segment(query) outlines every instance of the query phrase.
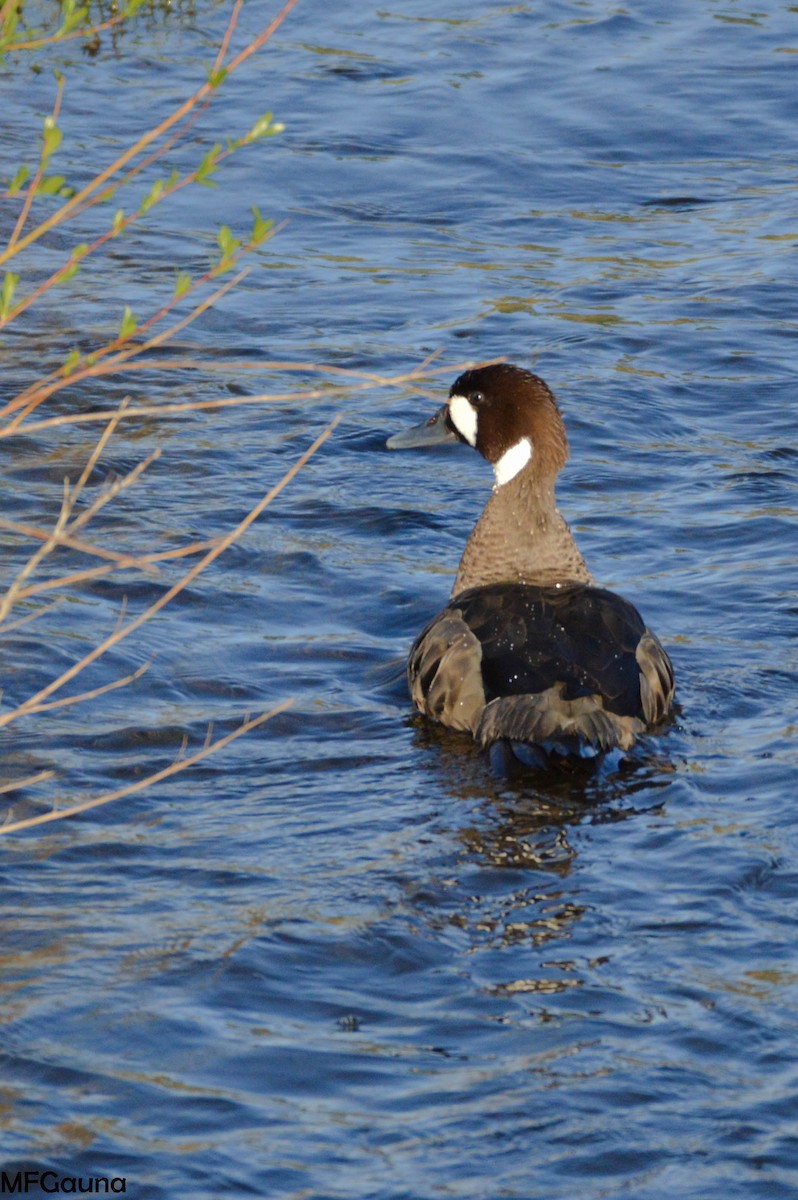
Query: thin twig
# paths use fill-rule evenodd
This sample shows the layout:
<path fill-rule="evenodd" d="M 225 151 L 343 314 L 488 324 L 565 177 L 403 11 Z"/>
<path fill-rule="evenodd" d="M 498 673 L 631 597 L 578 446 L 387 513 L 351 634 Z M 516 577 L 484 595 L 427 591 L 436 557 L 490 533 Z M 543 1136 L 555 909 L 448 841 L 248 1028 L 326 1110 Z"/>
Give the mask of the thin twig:
<path fill-rule="evenodd" d="M 124 412 L 130 403 L 130 397 L 124 397 L 114 415 L 109 421 L 106 427 L 92 451 L 75 486 L 74 497 L 76 500 L 81 493 L 99 459 L 115 430 Z"/>
<path fill-rule="evenodd" d="M 39 164 L 27 190 L 24 202 L 13 231 L 7 245 L 7 251 L 13 250 L 24 228 L 34 198 L 44 173 L 45 164 L 47 160 L 47 144 L 45 139 L 42 146 Z M 65 82 L 64 76 L 59 76 L 57 82 L 57 92 L 52 114 L 53 123 L 57 122 L 61 107 Z"/>
<path fill-rule="evenodd" d="M 106 486 L 100 490 L 92 503 L 70 522 L 66 532 L 70 534 L 86 525 L 104 506 L 135 483 L 140 477 L 161 455 L 161 448 L 156 448 L 126 474 L 115 478 Z"/>
<path fill-rule="evenodd" d="M 37 287 L 14 305 L 0 320 L 0 330 L 13 321 L 45 293 L 58 284 L 75 267 L 74 258 L 70 257 L 48 277 L 42 280 Z M 145 210 L 143 205 L 135 211 L 115 220 L 108 229 L 82 248 L 80 259 L 81 263 L 107 242 L 115 238 L 144 215 Z M 164 155 L 172 145 L 183 138 L 199 117 L 199 109 L 182 129 L 174 133 L 166 143 L 146 159 L 134 166 L 109 190 L 113 192 L 121 188 L 153 162 Z M 198 179 L 201 168 L 197 168 L 164 187 L 153 203 L 161 203 Z M 253 139 L 246 137 L 220 151 L 214 158 L 214 166 L 218 167 L 223 161 Z M 212 269 L 193 283 L 186 293 L 174 298 L 173 304 L 182 299 L 202 284 L 219 273 L 219 267 Z M 100 197 L 90 197 L 82 206 L 73 212 L 72 216 L 80 215 L 99 201 Z M 270 230 L 258 245 L 270 239 L 286 225 L 285 221 Z M 234 261 L 238 261 L 245 252 L 252 248 L 252 243 L 240 249 Z M 117 339 L 110 348 L 121 343 L 123 339 Z M 100 353 L 107 353 L 107 347 Z"/>
<path fill-rule="evenodd" d="M 29 713 L 38 713 L 85 702 L 112 691 L 128 685 L 142 676 L 149 669 L 150 663 L 145 663 L 128 675 L 104 685 L 99 686 L 88 691 L 41 704 L 29 709 Z"/>
<path fill-rule="evenodd" d="M 272 709 L 241 725 L 230 733 L 197 751 L 194 755 L 174 761 L 169 766 L 125 787 L 70 806 L 32 817 L 10 822 L 0 827 L 0 836 L 74 815 L 138 792 L 197 763 L 293 705 L 293 699 L 287 699 Z"/>
<path fill-rule="evenodd" d="M 247 267 L 226 282 L 211 295 L 196 305 L 187 316 L 157 337 L 144 342 L 130 342 L 131 335 L 117 338 L 85 358 L 92 360 L 90 365 L 76 368 L 67 375 L 59 368 L 25 389 L 0 409 L 1 418 L 21 409 L 16 418 L 7 426 L 6 433 L 13 433 L 32 410 L 58 391 L 86 379 L 114 373 L 132 356 L 137 356 L 156 346 L 192 322 L 232 288 L 242 281 L 250 271 Z M 136 333 L 144 332 L 163 318 L 176 303 L 211 279 L 219 272 L 217 267 L 211 269 L 193 283 L 188 292 L 182 297 L 173 296 L 169 302 L 137 328 Z M 10 315 L 9 320 L 18 314 L 18 308 Z"/>
<path fill-rule="evenodd" d="M 94 546 L 80 539 L 65 534 L 61 540 L 61 545 L 75 551 L 109 560 L 124 566 L 132 565 L 136 560 L 133 555 L 119 553 Z M 46 542 L 51 536 L 52 531 L 35 525 L 11 520 L 5 517 L 0 517 L 0 528 L 18 535 Z"/>
<path fill-rule="evenodd" d="M 0 794 L 26 787 L 30 787 L 54 777 L 55 772 L 51 770 L 44 770 L 35 774 L 4 783 L 0 785 Z M 0 22 L 2 22 L 2 13 L 0 13 Z"/>
<path fill-rule="evenodd" d="M 23 585 L 44 559 L 55 547 L 59 542 L 60 537 L 66 527 L 71 510 L 71 500 L 68 480 L 64 480 L 64 489 L 60 513 L 49 538 L 37 548 L 24 565 L 10 585 L 0 603 L 0 626 L 2 624 L 15 603 L 18 595 Z"/>
<path fill-rule="evenodd" d="M 137 560 L 133 560 L 127 565 L 123 562 L 113 562 L 92 568 L 86 568 L 35 583 L 19 591 L 14 599 L 16 604 L 23 600 L 52 591 L 57 591 L 106 578 L 115 572 L 126 569 L 139 569 L 146 570 L 146 566 Z M 14 624 L 4 624 L 0 632 L 4 632 L 14 627 Z"/>
<path fill-rule="evenodd" d="M 28 624 L 49 612 L 61 606 L 63 598 L 59 598 L 49 604 L 43 606 L 10 623 L 4 623 L 0 632 L 3 636 Z"/>
<path fill-rule="evenodd" d="M 212 73 L 218 72 L 221 68 L 228 50 L 231 38 L 239 17 L 241 9 L 243 4 L 243 0 L 236 0 L 230 18 L 217 54 Z"/>
<path fill-rule="evenodd" d="M 84 26 L 63 34 L 56 33 L 42 38 L 10 43 L 5 49 L 9 51 L 16 51 L 37 49 L 81 37 L 89 40 L 114 27 L 126 19 L 128 15 L 125 11 L 115 15 L 96 25 Z M 20 0 L 11 0 L 11 3 L 18 3 Z M 2 23 L 2 16 L 0 12 L 0 26 Z"/>
<path fill-rule="evenodd" d="M 254 404 L 292 402 L 302 400 L 329 399 L 331 390 L 318 388 L 303 391 L 282 393 L 266 393 L 250 396 L 229 397 L 155 405 L 130 405 L 125 414 L 125 418 L 144 416 L 172 416 L 194 411 L 231 408 Z M 67 424 L 85 424 L 100 420 L 107 420 L 112 410 L 68 414 L 27 423 L 17 428 L 0 427 L 0 439 L 18 431 L 26 434 Z M 390 377 L 368 376 L 368 382 L 336 388 L 336 396 L 373 389 L 375 385 L 381 387 L 406 387 L 409 382 L 415 384 L 422 376 L 415 370 L 402 376 Z M 475 365 L 470 362 L 449 367 L 434 368 L 424 372 L 424 376 L 459 371 Z M 422 387 L 415 386 L 413 391 L 437 400 L 437 395 Z M 498 362 L 502 359 L 492 359 L 487 362 Z"/>
<path fill-rule="evenodd" d="M 241 536 L 330 436 L 340 420 L 336 417 L 292 466 L 236 527 L 232 530 L 179 580 L 152 604 L 126 625 L 116 630 L 91 651 L 34 695 L 11 711 L 0 715 L 0 727 L 4 727 L 13 721 L 27 715 L 100 657 L 152 617 L 186 587 L 226 549 Z"/>
<path fill-rule="evenodd" d="M 64 539 L 73 535 L 76 530 L 81 528 L 106 504 L 135 482 L 146 468 L 161 454 L 157 448 L 126 475 L 113 481 L 111 485 L 99 493 L 91 505 L 76 517 L 72 518 L 79 489 L 85 483 L 86 471 L 82 473 L 78 489 L 71 489 L 68 480 L 64 480 L 64 494 L 60 515 L 49 537 L 38 547 L 18 573 L 0 602 L 0 627 L 16 603 L 25 595 L 29 596 L 45 589 L 39 586 L 25 589 L 24 584 L 53 550 L 64 543 Z M 101 447 L 107 442 L 108 428 L 100 440 Z M 113 428 L 116 422 L 111 420 L 109 428 Z M 120 414 L 125 411 L 123 403 Z"/>
<path fill-rule="evenodd" d="M 88 555 L 106 560 L 120 569 L 131 569 L 151 567 L 161 561 L 184 557 L 207 550 L 218 542 L 218 537 L 192 543 L 175 549 L 140 554 L 116 552 L 65 534 L 60 540 L 60 546 Z M 46 542 L 51 536 L 51 531 L 37 526 L 0 517 L 0 528 L 18 535 Z M 37 584 L 30 593 L 26 588 L 19 594 L 20 598 L 33 593 L 39 588 Z"/>

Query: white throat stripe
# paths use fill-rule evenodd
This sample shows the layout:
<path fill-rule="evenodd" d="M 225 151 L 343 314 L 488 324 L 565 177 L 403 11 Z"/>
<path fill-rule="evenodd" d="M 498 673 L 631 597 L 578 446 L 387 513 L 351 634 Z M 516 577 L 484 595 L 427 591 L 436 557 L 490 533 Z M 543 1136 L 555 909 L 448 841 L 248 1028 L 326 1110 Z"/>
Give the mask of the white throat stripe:
<path fill-rule="evenodd" d="M 517 475 L 527 464 L 532 459 L 532 446 L 529 438 L 525 437 L 505 452 L 494 465 L 494 469 L 497 487 L 504 485 Z"/>
<path fill-rule="evenodd" d="M 477 411 L 466 397 L 459 395 L 453 395 L 449 401 L 449 412 L 452 422 L 458 431 L 472 447 L 476 445 L 477 435 Z"/>

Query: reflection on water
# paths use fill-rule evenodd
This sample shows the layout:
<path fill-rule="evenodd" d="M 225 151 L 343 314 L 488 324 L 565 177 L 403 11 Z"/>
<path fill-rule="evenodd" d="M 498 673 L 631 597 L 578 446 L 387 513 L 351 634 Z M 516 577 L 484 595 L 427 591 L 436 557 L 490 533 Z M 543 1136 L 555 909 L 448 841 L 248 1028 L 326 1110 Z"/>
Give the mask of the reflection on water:
<path fill-rule="evenodd" d="M 79 1175 L 126 1174 L 129 1192 L 145 1199 L 249 1194 L 322 1200 L 445 1196 L 541 1199 L 794 1196 L 796 1059 L 795 616 L 794 284 L 794 20 L 789 4 L 768 3 L 753 15 L 710 1 L 612 11 L 594 3 L 488 5 L 470 15 L 299 5 L 268 53 L 228 82 L 195 134 L 199 154 L 268 107 L 288 128 L 267 150 L 234 158 L 215 189 L 186 190 L 119 246 L 114 270 L 73 280 L 61 306 L 7 339 L 4 370 L 10 390 L 116 327 L 125 303 L 142 312 L 179 269 L 203 270 L 220 221 L 250 227 L 249 205 L 290 223 L 259 252 L 258 269 L 175 347 L 175 359 L 213 358 L 224 370 L 156 372 L 62 392 L 53 411 L 115 404 L 128 392 L 154 399 L 219 398 L 314 385 L 311 372 L 282 375 L 268 364 L 280 359 L 400 373 L 437 351 L 443 363 L 501 355 L 538 369 L 561 399 L 573 452 L 558 499 L 596 576 L 638 604 L 675 658 L 680 709 L 673 727 L 626 762 L 498 778 L 466 739 L 429 728 L 411 713 L 401 666 L 413 637 L 446 598 L 463 543 L 490 487 L 490 470 L 464 451 L 395 461 L 384 438 L 419 413 L 414 388 L 339 393 L 326 383 L 319 399 L 124 426 L 88 481 L 87 500 L 159 446 L 162 458 L 97 523 L 97 544 L 149 551 L 222 535 L 278 479 L 335 411 L 344 415 L 336 435 L 237 545 L 86 679 L 98 688 L 150 664 L 136 683 L 4 732 L 4 775 L 55 771 L 54 779 L 7 797 L 19 816 L 57 798 L 128 785 L 241 720 L 290 696 L 295 706 L 182 776 L 71 821 L 3 841 L 1 1142 L 7 1161 Z M 154 112 L 203 80 L 228 9 L 206 3 L 181 18 L 159 6 L 115 48 L 106 40 L 92 59 L 66 45 L 65 145 L 92 157 L 151 118 L 131 101 L 142 78 Z M 171 587 L 179 570 L 173 562 L 153 573 L 91 582 L 3 641 L 3 704 L 17 702 Z M 50 525 L 95 442 L 90 430 L 0 441 L 0 509 L 20 520 Z M 16 119 L 0 132 L 8 163 L 16 164 L 52 100 L 52 77 L 4 65 L 3 88 Z M 6 579 L 23 559 L 19 546 L 1 531 Z M 260 29 L 260 6 L 243 6 L 241 37 Z M 424 389 L 432 408 L 451 380 L 441 376 Z"/>

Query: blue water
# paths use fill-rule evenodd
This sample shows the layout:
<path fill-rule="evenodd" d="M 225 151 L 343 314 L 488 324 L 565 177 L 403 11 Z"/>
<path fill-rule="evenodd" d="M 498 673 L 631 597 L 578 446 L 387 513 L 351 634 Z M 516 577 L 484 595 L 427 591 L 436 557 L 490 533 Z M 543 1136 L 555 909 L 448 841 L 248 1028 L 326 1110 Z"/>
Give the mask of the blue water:
<path fill-rule="evenodd" d="M 18 816 L 137 780 L 241 720 L 291 696 L 294 707 L 184 774 L 103 808 L 2 839 L 0 1146 L 5 1167 L 122 1177 L 139 1200 L 255 1195 L 289 1200 L 605 1200 L 777 1200 L 798 1195 L 798 844 L 795 301 L 798 12 L 792 4 L 722 0 L 497 4 L 369 6 L 302 0 L 272 43 L 228 81 L 172 164 L 194 165 L 207 148 L 273 109 L 286 132 L 231 159 L 213 189 L 187 189 L 3 336 L 3 399 L 67 356 L 112 336 L 127 302 L 143 318 L 172 290 L 175 269 L 204 270 L 221 222 L 246 231 L 251 204 L 287 225 L 259 251 L 249 278 L 179 337 L 171 357 L 214 359 L 220 371 L 143 371 L 74 387 L 50 402 L 49 414 L 101 409 L 125 396 L 160 403 L 318 388 L 317 397 L 123 425 L 86 491 L 160 447 L 160 459 L 90 527 L 98 544 L 148 550 L 225 533 L 339 413 L 337 431 L 244 538 L 167 608 L 73 685 L 85 691 L 152 662 L 142 679 L 87 704 L 29 718 L 2 731 L 5 779 L 52 768 L 54 781 L 6 799 Z M 596 577 L 635 601 L 674 658 L 680 707 L 675 726 L 616 771 L 497 780 L 465 740 L 430 729 L 412 715 L 401 672 L 411 639 L 446 599 L 464 541 L 487 495 L 491 470 L 467 450 L 397 455 L 384 451 L 386 436 L 430 411 L 465 361 L 499 356 L 535 368 L 560 397 L 572 445 L 558 500 Z M 89 58 L 76 46 L 11 60 L 0 67 L 0 176 L 13 175 L 53 101 L 52 65 L 67 72 L 58 167 L 75 186 L 204 79 L 226 22 L 227 4 L 147 10 L 136 27 Z M 126 574 L 74 588 L 60 607 L 3 638 L 3 706 L 21 701 L 113 629 L 121 608 L 138 613 L 180 575 L 174 563 L 155 576 Z M 0 514 L 43 524 L 58 514 L 64 475 L 79 475 L 98 430 L 79 425 L 0 440 Z M 277 360 L 402 375 L 435 352 L 442 371 L 420 387 L 344 390 L 340 376 L 270 367 Z M 96 212 L 28 258 L 31 280 L 91 228 Z M 262 29 L 274 6 L 246 5 L 235 45 Z M 2 532 L 5 586 L 31 548 Z M 0 198 L 3 238 L 19 207 Z"/>

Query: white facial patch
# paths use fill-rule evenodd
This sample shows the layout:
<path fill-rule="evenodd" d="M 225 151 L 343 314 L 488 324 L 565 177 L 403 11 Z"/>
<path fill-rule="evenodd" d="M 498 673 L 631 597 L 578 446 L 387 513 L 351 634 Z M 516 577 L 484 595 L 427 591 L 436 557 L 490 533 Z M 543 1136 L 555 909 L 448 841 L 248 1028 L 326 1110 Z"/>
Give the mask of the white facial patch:
<path fill-rule="evenodd" d="M 504 453 L 494 465 L 495 478 L 497 487 L 504 485 L 517 475 L 527 464 L 532 459 L 532 446 L 529 438 L 524 437 Z"/>
<path fill-rule="evenodd" d="M 476 446 L 478 413 L 467 398 L 460 395 L 454 395 L 449 400 L 449 414 L 452 422 L 458 431 L 472 447 Z"/>

